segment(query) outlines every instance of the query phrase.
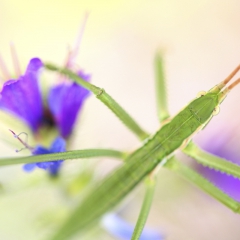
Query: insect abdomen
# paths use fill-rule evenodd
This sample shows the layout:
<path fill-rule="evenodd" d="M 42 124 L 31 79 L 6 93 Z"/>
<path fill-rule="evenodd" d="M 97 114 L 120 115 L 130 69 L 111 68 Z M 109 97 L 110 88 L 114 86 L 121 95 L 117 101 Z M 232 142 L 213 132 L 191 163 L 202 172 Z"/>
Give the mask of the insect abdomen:
<path fill-rule="evenodd" d="M 184 140 L 191 136 L 202 123 L 199 120 L 196 116 L 196 111 L 194 114 L 192 110 L 188 108 L 191 104 L 184 109 L 167 124 L 162 127 L 148 142 L 129 156 L 124 164 L 112 173 L 96 186 L 88 197 L 86 197 L 81 206 L 75 210 L 74 214 L 69 222 L 69 225 L 65 225 L 61 232 L 58 232 L 58 236 L 55 236 L 54 240 L 66 239 L 71 233 L 73 231 L 71 223 L 76 216 L 81 215 L 81 222 L 78 222 L 78 230 L 84 228 L 99 218 L 113 207 L 124 197 L 149 173 L 166 157 L 181 146 Z M 108 195 L 110 191 L 112 195 Z"/>

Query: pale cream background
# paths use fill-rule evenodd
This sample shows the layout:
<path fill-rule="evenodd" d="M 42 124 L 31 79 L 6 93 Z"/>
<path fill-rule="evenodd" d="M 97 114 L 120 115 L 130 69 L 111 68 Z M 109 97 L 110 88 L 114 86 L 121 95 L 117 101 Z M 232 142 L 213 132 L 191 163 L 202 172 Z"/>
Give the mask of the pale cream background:
<path fill-rule="evenodd" d="M 207 90 L 223 79 L 239 64 L 240 48 L 239 14 L 240 2 L 236 0 L 191 1 L 187 0 L 112 1 L 47 0 L 37 1 L 1 0 L 0 5 L 0 53 L 10 66 L 9 42 L 14 42 L 21 60 L 22 69 L 24 69 L 30 58 L 36 56 L 40 57 L 44 60 L 62 64 L 65 58 L 68 46 L 73 44 L 86 12 L 90 13 L 81 46 L 78 62 L 80 66 L 92 75 L 92 82 L 98 86 L 105 88 L 145 129 L 151 133 L 158 129 L 155 100 L 153 59 L 157 49 L 164 49 L 166 56 L 166 73 L 168 81 L 168 93 L 170 112 L 175 114 L 202 90 Z M 168 240 L 198 240 L 203 239 L 234 240 L 240 238 L 240 217 L 199 191 L 186 184 L 164 169 L 159 175 L 159 183 L 153 210 L 149 218 L 149 225 L 162 231 Z M 92 96 L 86 103 L 79 127 L 75 132 L 74 148 L 104 147 L 131 150 L 140 145 L 137 140 L 108 109 Z M 1 168 L 0 181 L 9 184 L 12 197 L 3 196 L 0 200 L 0 212 L 4 211 L 0 218 L 0 238 L 8 240 L 17 239 L 39 239 L 28 228 L 27 223 L 33 221 L 31 215 L 38 207 L 37 200 L 42 192 L 14 194 L 19 187 L 12 184 L 22 178 L 25 184 L 30 177 L 21 172 L 20 166 Z M 203 140 L 218 123 L 224 131 L 230 121 L 237 125 L 240 119 L 239 111 L 240 91 L 238 86 L 224 103 L 220 113 L 201 135 Z M 125 217 L 134 222 L 137 216 L 139 202 L 129 203 Z M 15 156 L 14 150 L 8 146 L 2 145 L 3 156 Z M 99 167 L 103 172 L 107 166 L 111 167 L 115 165 L 114 161 L 103 161 Z M 0 137 L 6 141 L 10 141 L 11 135 Z M 67 167 L 72 168 L 75 162 L 70 162 Z M 128 208 L 133 208 L 131 215 Z M 15 207 L 19 203 L 22 207 Z M 46 194 L 43 189 L 44 199 Z M 26 222 L 21 220 L 27 218 Z"/>

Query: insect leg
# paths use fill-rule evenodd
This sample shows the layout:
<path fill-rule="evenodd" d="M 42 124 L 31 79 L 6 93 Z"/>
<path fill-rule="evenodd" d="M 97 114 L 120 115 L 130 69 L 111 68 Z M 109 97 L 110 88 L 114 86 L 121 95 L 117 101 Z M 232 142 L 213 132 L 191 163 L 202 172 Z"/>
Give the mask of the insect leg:
<path fill-rule="evenodd" d="M 60 68 L 55 66 L 51 64 L 45 64 L 45 68 L 51 71 L 55 71 L 64 75 L 78 84 L 92 92 L 92 93 L 96 95 L 96 97 L 108 107 L 125 125 L 142 140 L 147 139 L 148 135 L 136 122 L 115 100 L 105 91 L 102 89 L 82 79 L 76 74 L 70 70 L 66 68 Z"/>
<path fill-rule="evenodd" d="M 156 92 L 158 116 L 159 120 L 162 125 L 166 122 L 165 121 L 169 119 L 170 115 L 168 109 L 167 103 L 166 84 L 164 70 L 164 64 L 163 57 L 161 53 L 158 53 L 155 58 L 155 70 L 156 88 Z"/>
<path fill-rule="evenodd" d="M 206 179 L 194 170 L 190 168 L 186 165 L 177 160 L 175 157 L 171 157 L 165 165 L 167 168 L 175 172 L 190 182 L 196 185 L 204 191 L 222 203 L 233 211 L 237 213 L 240 213 L 240 202 L 238 202 L 233 199 L 216 187 Z"/>
<path fill-rule="evenodd" d="M 167 103 L 166 90 L 166 86 L 164 72 L 163 61 L 163 57 L 161 54 L 157 54 L 155 58 L 156 92 L 158 117 L 161 124 L 162 125 L 163 125 L 170 121 L 169 116 L 170 118 L 170 115 L 168 111 Z M 160 167 L 162 167 L 165 164 L 166 160 L 161 162 L 161 166 L 160 165 L 155 168 L 146 178 L 146 191 L 144 199 L 140 213 L 131 239 L 136 240 L 140 238 L 143 229 L 147 219 L 151 205 L 153 197 L 153 193 L 154 193 L 156 177 Z"/>
<path fill-rule="evenodd" d="M 140 213 L 136 224 L 135 227 L 131 240 L 138 240 L 140 237 L 147 219 L 151 206 L 156 183 L 156 176 L 155 176 L 151 178 L 149 177 L 145 179 L 146 191 L 144 199 L 142 205 Z"/>
<path fill-rule="evenodd" d="M 182 151 L 186 154 L 191 157 L 199 163 L 205 166 L 218 170 L 227 174 L 229 174 L 236 177 L 240 179 L 240 166 L 233 163 L 224 159 L 211 154 L 203 150 L 195 144 L 192 142 L 190 142 Z"/>

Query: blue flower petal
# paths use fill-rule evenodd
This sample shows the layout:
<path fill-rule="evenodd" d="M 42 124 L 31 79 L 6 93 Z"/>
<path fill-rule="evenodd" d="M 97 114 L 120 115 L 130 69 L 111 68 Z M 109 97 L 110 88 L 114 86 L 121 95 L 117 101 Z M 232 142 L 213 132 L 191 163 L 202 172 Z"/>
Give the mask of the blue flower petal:
<path fill-rule="evenodd" d="M 57 175 L 62 164 L 63 160 L 59 160 L 57 161 L 40 162 L 31 164 L 25 164 L 23 168 L 24 168 L 25 171 L 31 171 L 36 166 L 39 168 L 46 170 L 52 175 L 54 176 Z M 52 153 L 62 152 L 66 151 L 66 144 L 65 140 L 59 137 L 57 137 L 53 142 L 49 150 L 39 145 L 32 151 L 33 155 L 47 154 Z"/>
<path fill-rule="evenodd" d="M 50 150 L 43 147 L 39 145 L 37 145 L 32 152 L 34 156 L 35 155 L 46 154 L 51 153 L 51 151 Z"/>
<path fill-rule="evenodd" d="M 71 133 L 79 111 L 80 111 L 83 103 L 86 98 L 89 94 L 89 91 L 75 83 L 64 83 L 58 85 L 50 90 L 48 101 L 49 108 L 53 115 L 62 137 L 67 138 Z"/>
<path fill-rule="evenodd" d="M 57 175 L 62 164 L 63 160 L 58 160 L 60 161 L 51 162 L 54 163 L 50 165 L 48 169 L 49 173 L 53 176 L 56 176 Z"/>
<path fill-rule="evenodd" d="M 30 172 L 33 171 L 36 166 L 36 164 L 34 163 L 27 163 L 29 164 L 25 164 L 23 167 L 23 168 L 26 172 Z"/>
<path fill-rule="evenodd" d="M 66 143 L 64 139 L 60 137 L 57 137 L 52 144 L 50 150 L 52 152 L 62 152 L 66 151 Z"/>
<path fill-rule="evenodd" d="M 28 124 L 33 131 L 35 132 L 38 128 L 41 122 L 43 115 L 43 110 L 42 101 L 38 84 L 38 78 L 39 72 L 43 65 L 40 59 L 35 58 L 30 61 L 26 71 L 24 75 L 17 80 L 10 80 L 5 83 L 1 92 L 0 97 L 0 108 L 11 113 L 16 115 Z"/>
<path fill-rule="evenodd" d="M 134 227 L 123 220 L 115 214 L 108 214 L 107 216 L 106 214 L 102 220 L 102 224 L 105 229 L 109 232 L 116 237 L 117 237 L 122 240 L 130 240 L 134 230 Z M 163 237 L 159 232 L 152 230 L 148 229 L 144 229 L 141 235 L 140 240 L 161 240 L 164 238 Z"/>

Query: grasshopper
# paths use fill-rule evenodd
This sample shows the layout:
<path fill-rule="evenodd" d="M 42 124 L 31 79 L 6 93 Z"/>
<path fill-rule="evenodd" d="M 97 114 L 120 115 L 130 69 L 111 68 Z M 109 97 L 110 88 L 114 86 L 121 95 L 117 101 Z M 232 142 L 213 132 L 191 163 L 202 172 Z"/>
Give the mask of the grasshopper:
<path fill-rule="evenodd" d="M 7 159 L 0 159 L 0 165 L 7 165 L 21 163 L 26 163 L 44 161 L 51 161 L 63 159 L 71 159 L 102 156 L 110 156 L 120 158 L 124 158 L 125 162 L 119 167 L 95 186 L 77 207 L 58 231 L 49 239 L 54 240 L 61 240 L 68 239 L 77 232 L 90 226 L 97 221 L 107 212 L 117 205 L 136 185 L 144 179 L 146 179 L 147 191 L 139 217 L 133 234 L 132 239 L 139 239 L 147 217 L 150 208 L 154 190 L 155 177 L 159 166 L 163 166 L 179 174 L 202 189 L 234 211 L 240 214 L 240 203 L 231 198 L 224 193 L 209 182 L 199 174 L 176 159 L 174 155 L 176 150 L 181 150 L 185 153 L 201 163 L 234 176 L 240 178 L 240 166 L 234 164 L 225 160 L 205 152 L 195 145 L 191 140 L 193 136 L 207 125 L 213 116 L 219 112 L 219 107 L 231 89 L 233 89 L 240 82 L 240 78 L 236 80 L 231 84 L 227 86 L 230 81 L 240 69 L 240 65 L 223 81 L 218 84 L 205 93 L 201 92 L 196 99 L 192 101 L 177 114 L 173 118 L 169 118 L 165 96 L 165 87 L 162 58 L 158 55 L 156 59 L 157 73 L 157 85 L 159 113 L 159 117 L 162 127 L 151 137 L 143 130 L 138 125 L 106 91 L 90 83 L 83 80 L 69 69 L 57 67 L 51 64 L 45 64 L 45 68 L 52 71 L 56 71 L 66 76 L 94 93 L 96 97 L 115 113 L 125 124 L 131 130 L 142 140 L 147 138 L 142 146 L 130 154 L 126 155 L 114 150 L 95 149 L 91 150 L 80 150 L 61 153 L 50 154 L 27 157 Z"/>
<path fill-rule="evenodd" d="M 179 149 L 183 150 L 187 155 L 193 156 L 197 149 L 202 153 L 191 141 L 193 135 L 200 131 L 208 124 L 212 117 L 218 113 L 220 105 L 226 97 L 230 90 L 234 88 L 240 81 L 240 79 L 238 79 L 230 85 L 226 86 L 233 77 L 240 69 L 240 64 L 226 79 L 215 86 L 205 93 L 201 92 L 197 98 L 192 101 L 176 115 L 170 119 L 164 104 L 161 107 L 163 114 L 160 120 L 165 122 L 161 128 L 138 149 L 126 157 L 125 163 L 104 179 L 96 186 L 75 210 L 72 215 L 60 230 L 51 240 L 67 239 L 73 233 L 79 230 L 83 229 L 97 220 L 104 214 L 115 206 L 141 181 L 147 176 L 153 176 L 157 166 L 165 166 L 172 170 L 177 169 L 186 174 L 188 179 L 194 181 L 194 172 L 188 176 L 190 172 L 186 167 L 177 162 L 174 156 L 174 152 Z M 240 212 L 238 203 L 229 198 L 223 193 L 216 192 L 216 198 L 221 201 L 236 212 Z M 73 73 L 66 69 L 59 69 L 51 65 L 46 65 L 46 68 L 59 71 L 79 83 L 83 86 Z M 95 94 L 104 102 L 100 97 L 105 93 L 104 90 L 95 90 Z M 215 167 L 222 170 L 228 162 L 222 159 L 218 159 L 225 162 L 220 166 Z M 132 239 L 136 239 L 140 236 L 141 230 L 134 230 L 139 231 Z M 206 191 L 212 191 L 206 187 L 202 187 Z M 140 219 L 138 224 L 146 222 Z M 215 187 L 208 183 L 208 186 Z M 160 85 L 164 86 L 163 81 Z M 228 168 L 227 172 L 232 171 Z M 208 155 L 205 159 L 207 162 Z M 203 180 L 199 175 L 199 179 Z M 163 73 L 160 70 L 160 75 Z M 198 157 L 194 156 L 200 161 Z"/>

